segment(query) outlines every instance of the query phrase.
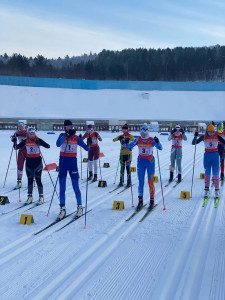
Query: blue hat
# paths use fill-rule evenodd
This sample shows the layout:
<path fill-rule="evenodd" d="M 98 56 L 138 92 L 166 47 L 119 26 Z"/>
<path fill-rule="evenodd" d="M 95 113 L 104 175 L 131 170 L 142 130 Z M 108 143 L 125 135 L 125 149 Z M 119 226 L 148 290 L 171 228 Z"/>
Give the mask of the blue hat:
<path fill-rule="evenodd" d="M 144 133 L 144 134 L 148 132 L 149 130 L 147 125 L 142 125 L 140 129 L 140 133 Z"/>

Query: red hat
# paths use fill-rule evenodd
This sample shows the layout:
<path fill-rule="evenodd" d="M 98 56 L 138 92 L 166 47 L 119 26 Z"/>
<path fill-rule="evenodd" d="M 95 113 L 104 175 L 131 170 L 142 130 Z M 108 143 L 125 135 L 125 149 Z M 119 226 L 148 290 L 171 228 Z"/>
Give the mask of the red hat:
<path fill-rule="evenodd" d="M 125 123 L 122 127 L 122 129 L 124 129 L 128 130 L 128 125 L 126 124 Z"/>
<path fill-rule="evenodd" d="M 94 127 L 92 126 L 94 125 L 90 124 L 86 127 L 90 129 Z"/>

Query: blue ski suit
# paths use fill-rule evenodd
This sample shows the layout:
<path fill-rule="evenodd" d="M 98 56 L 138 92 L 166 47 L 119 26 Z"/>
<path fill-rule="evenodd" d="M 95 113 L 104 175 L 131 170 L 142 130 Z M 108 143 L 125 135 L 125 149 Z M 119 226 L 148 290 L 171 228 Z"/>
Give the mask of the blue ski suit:
<path fill-rule="evenodd" d="M 81 147 L 87 151 L 89 150 L 88 146 L 83 142 L 81 138 L 74 134 L 73 136 L 67 137 L 62 133 L 61 133 L 58 138 L 56 143 L 57 147 L 61 147 L 60 151 L 59 166 L 59 174 L 60 196 L 60 207 L 65 206 L 65 196 L 66 184 L 67 172 L 69 172 L 74 192 L 75 192 L 77 203 L 77 205 L 82 205 L 81 194 L 79 187 L 79 176 L 77 164 L 77 145 L 81 146 Z"/>
<path fill-rule="evenodd" d="M 147 169 L 148 178 L 148 181 L 150 193 L 150 200 L 154 200 L 155 190 L 154 184 L 155 164 L 155 159 L 153 155 L 153 147 L 155 146 L 157 149 L 162 150 L 162 145 L 158 142 L 157 144 L 155 141 L 152 137 L 148 137 L 144 138 L 140 137 L 136 138 L 136 140 L 128 144 L 127 145 L 127 149 L 130 150 L 135 146 L 137 145 L 139 149 L 139 155 L 137 161 L 137 165 L 138 175 L 139 185 L 138 190 L 139 198 L 143 198 L 144 187 L 144 183 L 145 173 Z"/>

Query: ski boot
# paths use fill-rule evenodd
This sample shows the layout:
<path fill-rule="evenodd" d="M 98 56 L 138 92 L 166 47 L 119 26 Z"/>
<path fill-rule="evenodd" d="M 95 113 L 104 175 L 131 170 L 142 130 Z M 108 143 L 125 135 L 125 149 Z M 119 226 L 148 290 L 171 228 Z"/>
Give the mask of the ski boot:
<path fill-rule="evenodd" d="M 27 200 L 25 204 L 27 205 L 32 203 L 33 199 L 32 194 L 28 194 L 28 196 Z"/>
<path fill-rule="evenodd" d="M 38 205 L 40 205 L 44 203 L 44 198 L 43 194 L 40 194 L 39 196 Z"/>
<path fill-rule="evenodd" d="M 136 208 L 137 211 L 141 210 L 143 206 L 143 200 L 142 196 L 137 197 L 139 198 L 139 202 Z"/>
<path fill-rule="evenodd" d="M 83 209 L 82 205 L 78 205 L 77 207 L 77 211 L 75 217 L 79 217 L 83 215 Z"/>
<path fill-rule="evenodd" d="M 170 171 L 170 175 L 169 182 L 172 182 L 173 180 L 173 172 Z"/>
<path fill-rule="evenodd" d="M 120 181 L 118 185 L 118 187 L 122 187 L 123 186 L 123 182 L 121 178 Z"/>
<path fill-rule="evenodd" d="M 220 176 L 220 180 L 223 181 L 224 181 L 224 173 L 221 172 Z"/>
<path fill-rule="evenodd" d="M 15 189 L 19 189 L 23 186 L 22 185 L 21 179 L 17 179 L 17 184 L 15 188 Z"/>
<path fill-rule="evenodd" d="M 151 198 L 148 210 L 152 210 L 154 207 L 154 200 L 152 199 Z"/>
<path fill-rule="evenodd" d="M 94 178 L 93 178 L 92 182 L 96 182 L 97 180 L 97 174 L 94 174 Z"/>
<path fill-rule="evenodd" d="M 127 181 L 127 187 L 126 185 L 127 188 L 131 187 L 131 180 L 130 177 Z"/>
<path fill-rule="evenodd" d="M 89 173 L 88 181 L 93 179 L 93 174 L 91 170 Z"/>
<path fill-rule="evenodd" d="M 204 198 L 208 198 L 209 196 L 209 188 L 205 188 L 205 191 Z"/>
<path fill-rule="evenodd" d="M 213 197 L 218 198 L 220 197 L 220 193 L 219 189 L 215 189 L 215 196 Z"/>
<path fill-rule="evenodd" d="M 57 218 L 58 221 L 63 219 L 64 217 L 65 219 L 66 213 L 66 208 L 67 207 L 63 206 L 61 207 L 60 208 L 60 212 Z"/>
<path fill-rule="evenodd" d="M 178 183 L 180 183 L 182 179 L 181 178 L 181 174 L 178 174 Z"/>

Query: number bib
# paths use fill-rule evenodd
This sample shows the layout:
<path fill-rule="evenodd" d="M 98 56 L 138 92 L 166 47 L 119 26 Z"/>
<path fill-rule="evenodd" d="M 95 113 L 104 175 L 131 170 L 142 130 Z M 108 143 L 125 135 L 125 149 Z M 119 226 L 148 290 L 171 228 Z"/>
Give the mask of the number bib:
<path fill-rule="evenodd" d="M 40 155 L 40 146 L 35 143 L 35 141 L 27 139 L 26 143 L 27 157 L 32 157 L 30 158 L 39 157 Z"/>
<path fill-rule="evenodd" d="M 217 152 L 218 150 L 218 136 L 217 132 L 212 136 L 208 136 L 204 137 L 205 151 L 208 152 Z"/>
<path fill-rule="evenodd" d="M 61 144 L 60 151 L 60 156 L 75 157 L 77 156 L 77 145 L 78 139 L 76 135 L 74 135 L 68 140 L 66 139 L 62 145 Z M 66 142 L 68 141 L 68 143 Z"/>
<path fill-rule="evenodd" d="M 182 146 L 183 136 L 181 132 L 175 132 L 174 134 L 173 132 L 172 143 L 172 148 L 182 148 Z"/>
<path fill-rule="evenodd" d="M 26 139 L 27 137 L 27 130 L 19 131 L 18 130 L 14 133 L 16 133 L 18 140 L 19 143 Z"/>
<path fill-rule="evenodd" d="M 148 158 L 152 156 L 153 154 L 153 149 L 152 138 L 150 137 L 145 141 L 140 137 L 139 136 L 138 143 L 139 157 L 144 158 Z"/>

